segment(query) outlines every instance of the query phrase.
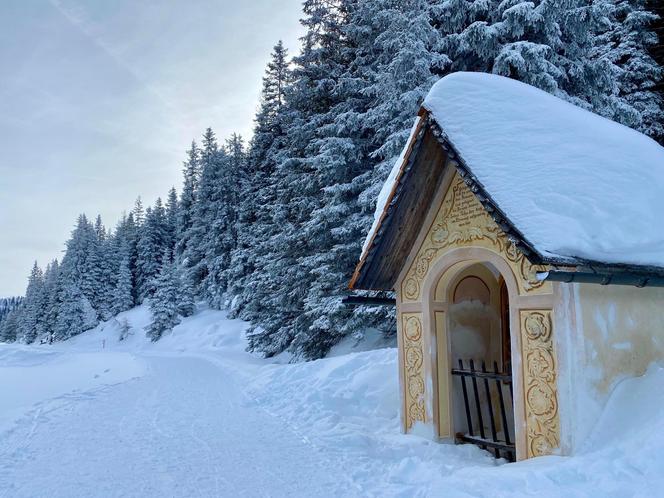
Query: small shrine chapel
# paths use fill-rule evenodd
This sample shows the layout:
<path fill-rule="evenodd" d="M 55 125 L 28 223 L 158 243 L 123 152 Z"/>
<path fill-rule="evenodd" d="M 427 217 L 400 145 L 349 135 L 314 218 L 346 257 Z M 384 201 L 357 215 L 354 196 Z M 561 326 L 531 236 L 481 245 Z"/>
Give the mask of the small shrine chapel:
<path fill-rule="evenodd" d="M 646 136 L 523 83 L 499 76 L 479 73 L 454 73 L 439 80 L 425 100 L 405 147 L 379 197 L 375 220 L 349 287 L 358 290 L 393 291 L 396 295 L 402 430 L 430 434 L 435 440 L 474 443 L 512 461 L 548 454 L 574 454 L 596 425 L 612 389 L 620 380 L 643 374 L 652 362 L 664 361 L 664 148 Z"/>

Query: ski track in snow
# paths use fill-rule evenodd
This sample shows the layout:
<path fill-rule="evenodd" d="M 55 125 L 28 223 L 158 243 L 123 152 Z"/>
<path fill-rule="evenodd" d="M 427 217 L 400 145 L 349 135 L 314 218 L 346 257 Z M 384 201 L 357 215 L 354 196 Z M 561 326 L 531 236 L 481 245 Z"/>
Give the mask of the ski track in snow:
<path fill-rule="evenodd" d="M 47 496 L 60 497 L 106 496 L 140 497 L 151 496 L 359 496 L 361 491 L 349 478 L 348 462 L 331 459 L 279 420 L 260 409 L 245 394 L 235 371 L 199 357 L 146 356 L 150 371 L 145 377 L 83 393 L 68 394 L 40 404 L 4 435 L 0 455 L 0 498 Z"/>

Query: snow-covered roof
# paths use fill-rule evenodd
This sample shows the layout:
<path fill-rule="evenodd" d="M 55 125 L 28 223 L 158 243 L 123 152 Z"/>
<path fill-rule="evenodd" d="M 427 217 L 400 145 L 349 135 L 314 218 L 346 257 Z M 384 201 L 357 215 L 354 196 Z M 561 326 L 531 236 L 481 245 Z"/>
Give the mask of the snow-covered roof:
<path fill-rule="evenodd" d="M 664 267 L 664 148 L 643 134 L 578 107 L 524 83 L 492 74 L 459 72 L 448 75 L 435 84 L 424 101 L 423 107 L 442 131 L 445 139 L 457 152 L 460 160 L 524 239 L 545 260 L 575 262 L 585 261 L 618 264 Z M 362 257 L 366 259 L 392 198 L 389 194 L 377 204 L 375 225 L 367 237 Z M 383 190 L 393 193 L 408 157 L 401 157 Z"/>

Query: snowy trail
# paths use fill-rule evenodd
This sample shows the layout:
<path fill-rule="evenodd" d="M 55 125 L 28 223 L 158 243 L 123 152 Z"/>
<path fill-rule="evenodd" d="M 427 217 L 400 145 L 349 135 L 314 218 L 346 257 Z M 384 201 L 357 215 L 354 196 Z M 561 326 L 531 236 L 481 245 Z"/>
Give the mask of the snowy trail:
<path fill-rule="evenodd" d="M 362 494 L 349 479 L 344 463 L 331 459 L 245 397 L 241 380 L 234 369 L 199 357 L 145 356 L 149 372 L 141 378 L 87 392 L 67 395 L 39 404 L 4 437 L 0 453 L 0 497 L 153 496 L 353 496 Z"/>

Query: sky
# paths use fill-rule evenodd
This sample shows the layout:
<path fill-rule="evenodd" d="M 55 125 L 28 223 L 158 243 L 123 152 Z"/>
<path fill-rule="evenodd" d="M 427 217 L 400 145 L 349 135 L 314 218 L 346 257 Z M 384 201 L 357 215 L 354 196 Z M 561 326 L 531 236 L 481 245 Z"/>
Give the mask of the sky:
<path fill-rule="evenodd" d="M 92 219 L 99 213 L 107 226 L 112 227 L 140 194 L 146 206 L 160 196 L 165 197 L 170 186 L 180 187 L 182 165 L 187 147 L 210 125 L 222 140 L 235 131 L 249 138 L 261 88 L 261 79 L 272 48 L 280 38 L 293 56 L 299 48 L 301 0 L 112 0 L 3 0 L 0 4 L 0 246 L 0 297 L 23 294 L 33 261 L 42 265 L 61 255 L 78 214 L 85 213 Z"/>

